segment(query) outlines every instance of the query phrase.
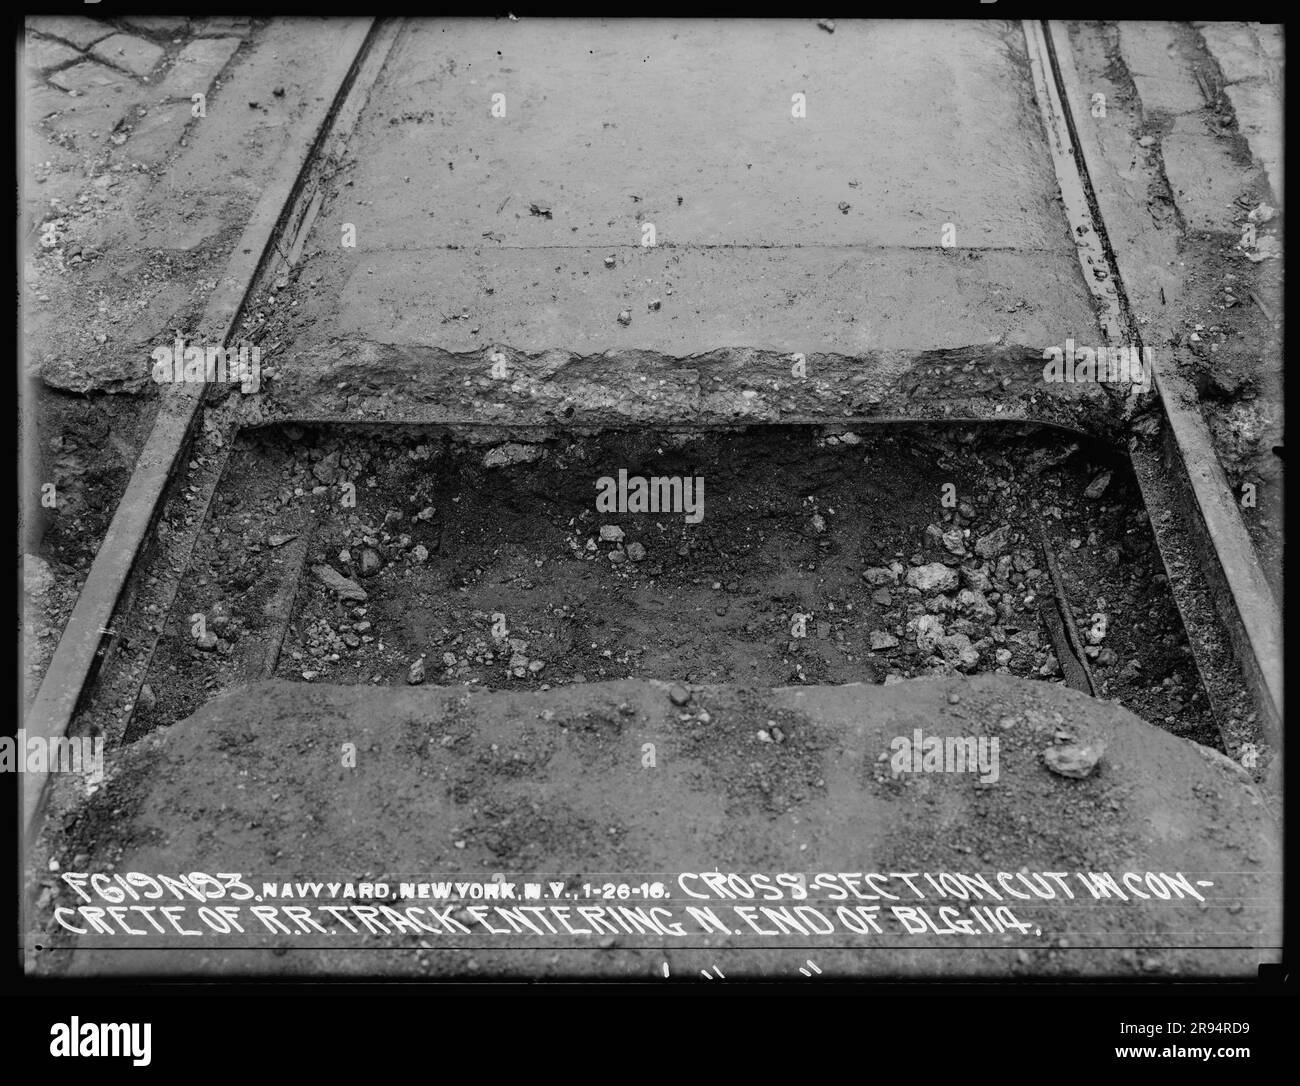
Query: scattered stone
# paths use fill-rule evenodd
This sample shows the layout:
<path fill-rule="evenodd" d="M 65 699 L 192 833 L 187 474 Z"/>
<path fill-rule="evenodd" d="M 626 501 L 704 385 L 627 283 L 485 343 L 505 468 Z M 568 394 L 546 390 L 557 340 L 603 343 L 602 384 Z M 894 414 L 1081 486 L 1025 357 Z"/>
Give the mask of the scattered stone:
<path fill-rule="evenodd" d="M 1087 743 L 1072 743 L 1050 747 L 1043 751 L 1044 761 L 1052 772 L 1062 776 L 1077 779 L 1085 779 L 1093 772 L 1105 751 L 1105 744 L 1099 741 Z"/>
<path fill-rule="evenodd" d="M 337 451 L 327 455 L 314 463 L 311 469 L 313 476 L 322 484 L 329 485 L 335 482 L 338 476 L 339 453 Z"/>
<path fill-rule="evenodd" d="M 622 542 L 625 536 L 623 530 L 619 527 L 615 525 L 602 525 L 599 531 L 601 540 L 607 542 Z"/>
<path fill-rule="evenodd" d="M 826 530 L 826 520 L 819 514 L 814 514 L 810 520 L 808 527 L 815 534 L 823 534 Z"/>
<path fill-rule="evenodd" d="M 962 568 L 961 577 L 969 589 L 978 592 L 989 592 L 993 587 L 991 579 L 983 569 L 968 569 Z"/>
<path fill-rule="evenodd" d="M 906 577 L 907 584 L 924 592 L 944 591 L 955 589 L 958 584 L 958 575 L 956 571 L 940 563 L 931 563 L 912 568 L 908 571 Z"/>
<path fill-rule="evenodd" d="M 418 544 L 410 551 L 412 560 L 418 564 L 422 564 L 426 562 L 429 556 L 429 550 L 422 544 Z"/>
<path fill-rule="evenodd" d="M 534 202 L 530 204 L 530 213 L 536 216 L 540 216 L 549 219 L 553 218 L 553 210 L 550 204 L 544 203 Z"/>
<path fill-rule="evenodd" d="M 972 670 L 979 664 L 979 652 L 973 646 L 968 636 L 961 633 L 956 633 L 940 637 L 937 642 L 937 646 L 944 657 L 945 662 L 955 665 L 963 670 Z"/>
<path fill-rule="evenodd" d="M 951 553 L 957 556 L 965 556 L 966 552 L 962 530 L 958 528 L 954 528 L 942 533 L 941 539 L 944 547 Z"/>
<path fill-rule="evenodd" d="M 607 268 L 612 268 L 615 266 L 616 260 L 614 255 L 609 255 L 604 258 L 603 264 Z"/>
<path fill-rule="evenodd" d="M 1114 650 L 1109 647 L 1103 647 L 1097 655 L 1097 662 L 1100 667 L 1109 667 L 1114 665 L 1117 661 L 1118 657 Z"/>
<path fill-rule="evenodd" d="M 897 582 L 897 576 L 891 569 L 880 567 L 872 567 L 865 570 L 862 575 L 867 582 L 873 586 L 892 585 Z"/>
<path fill-rule="evenodd" d="M 757 731 L 756 736 L 760 742 L 769 743 L 773 741 L 773 738 L 769 732 L 763 728 Z"/>
<path fill-rule="evenodd" d="M 873 651 L 878 651 L 896 647 L 899 643 L 897 638 L 885 631 L 881 630 L 874 630 L 869 633 L 870 646 Z"/>
<path fill-rule="evenodd" d="M 687 688 L 680 684 L 673 683 L 668 690 L 668 694 L 671 701 L 675 704 L 681 706 L 688 704 L 691 699 L 691 693 Z"/>
<path fill-rule="evenodd" d="M 653 311 L 660 311 L 662 303 L 661 300 L 656 298 L 652 300 L 648 303 L 648 310 Z"/>
<path fill-rule="evenodd" d="M 632 318 L 631 311 L 628 309 L 623 309 L 618 315 L 617 319 L 619 323 L 625 326 L 630 325 Z"/>
<path fill-rule="evenodd" d="M 838 208 L 842 214 L 848 215 L 847 214 L 851 208 L 851 205 L 844 201 L 838 203 Z"/>
<path fill-rule="evenodd" d="M 337 593 L 340 599 L 347 600 L 365 601 L 368 597 L 364 589 L 350 579 L 345 577 L 328 565 L 315 565 L 312 573 L 328 588 Z"/>
<path fill-rule="evenodd" d="M 879 606 L 888 607 L 892 605 L 892 596 L 889 590 L 881 587 L 872 593 L 872 601 Z"/>
<path fill-rule="evenodd" d="M 627 550 L 628 557 L 634 562 L 642 562 L 646 556 L 646 549 L 640 542 L 634 542 L 628 545 Z"/>
<path fill-rule="evenodd" d="M 1010 531 L 1009 526 L 1003 525 L 994 531 L 983 536 L 977 541 L 974 548 L 977 554 L 986 559 L 995 559 L 1008 545 Z"/>
<path fill-rule="evenodd" d="M 298 533 L 273 533 L 268 537 L 268 542 L 271 547 L 276 548 L 280 547 L 298 537 Z"/>
<path fill-rule="evenodd" d="M 492 448 L 484 457 L 483 467 L 494 468 L 520 463 L 534 462 L 542 456 L 542 449 L 534 445 L 514 443 L 509 443 Z"/>
<path fill-rule="evenodd" d="M 907 630 L 915 636 L 918 649 L 926 654 L 933 650 L 944 635 L 943 623 L 933 615 L 926 614 L 917 617 L 908 622 Z"/>
<path fill-rule="evenodd" d="M 975 618 L 988 620 L 996 617 L 996 611 L 988 602 L 983 592 L 975 589 L 964 589 L 957 595 L 957 604 L 958 608 L 970 614 Z"/>
<path fill-rule="evenodd" d="M 36 595 L 41 595 L 48 591 L 55 584 L 55 579 L 48 563 L 37 555 L 23 554 L 23 575 L 24 587 L 29 594 Z"/>
<path fill-rule="evenodd" d="M 831 19 L 820 19 L 817 24 L 819 28 L 833 34 L 836 26 L 835 21 Z"/>
<path fill-rule="evenodd" d="M 1112 475 L 1111 471 L 1107 470 L 1095 477 L 1085 489 L 1084 493 L 1085 497 L 1091 500 L 1095 500 L 1099 498 L 1106 489 L 1110 482 Z"/>
<path fill-rule="evenodd" d="M 382 567 L 382 559 L 379 553 L 372 548 L 364 548 L 361 553 L 359 566 L 361 575 L 365 577 L 374 576 Z"/>

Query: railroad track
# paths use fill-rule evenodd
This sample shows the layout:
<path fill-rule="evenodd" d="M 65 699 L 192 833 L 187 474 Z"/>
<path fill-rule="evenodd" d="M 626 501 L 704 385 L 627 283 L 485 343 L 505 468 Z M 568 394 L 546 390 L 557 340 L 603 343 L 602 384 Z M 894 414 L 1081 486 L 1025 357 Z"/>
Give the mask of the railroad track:
<path fill-rule="evenodd" d="M 1094 296 L 1106 346 L 1139 349 L 1154 371 L 1154 402 L 1126 384 L 1044 383 L 1041 351 L 1012 344 L 985 344 L 977 348 L 873 349 L 858 352 L 728 349 L 678 353 L 668 349 L 541 351 L 499 342 L 474 350 L 382 345 L 360 338 L 310 346 L 277 361 L 273 396 L 214 399 L 202 383 L 171 390 L 24 724 L 28 734 L 54 739 L 90 719 L 115 741 L 128 737 L 154 655 L 241 432 L 260 426 L 340 425 L 439 426 L 463 435 L 477 428 L 537 441 L 576 432 L 673 428 L 714 432 L 780 423 L 849 432 L 882 425 L 1019 423 L 1079 435 L 1122 451 L 1133 465 L 1175 599 L 1224 740 L 1281 746 L 1280 618 L 1196 406 L 1186 399 L 1178 374 L 1146 346 L 1162 340 L 1162 319 L 1131 273 L 1134 230 L 1101 151 L 1078 118 L 1083 99 L 1062 25 L 1028 22 L 1023 27 L 1038 103 L 1085 283 Z M 402 23 L 362 20 L 341 31 L 338 65 L 321 79 L 329 91 L 302 120 L 275 183 L 267 189 L 208 307 L 200 331 L 207 341 L 233 344 L 258 297 L 299 264 L 331 181 L 347 158 L 370 94 L 405 28 Z M 286 549 L 273 611 L 286 626 L 308 557 L 312 525 L 302 523 L 299 542 Z M 22 777 L 23 818 L 29 835 L 38 831 L 50 781 L 44 773 Z M 1061 624 L 1058 641 L 1081 648 L 1047 542 Z M 271 633 L 259 673 L 274 671 L 284 629 Z M 1092 686 L 1085 659 L 1078 680 Z M 503 364 L 508 380 L 492 375 Z"/>

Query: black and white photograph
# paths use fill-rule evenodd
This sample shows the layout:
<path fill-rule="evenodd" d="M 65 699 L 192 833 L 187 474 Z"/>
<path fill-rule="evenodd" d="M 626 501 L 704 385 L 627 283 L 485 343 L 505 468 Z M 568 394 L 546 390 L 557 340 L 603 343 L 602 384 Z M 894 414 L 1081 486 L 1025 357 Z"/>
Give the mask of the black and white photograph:
<path fill-rule="evenodd" d="M 974 1 L 934 13 L 891 8 L 874 17 L 375 13 L 124 14 L 106 1 L 21 17 L 16 41 L 19 709 L 0 754 L 16 793 L 20 988 L 143 983 L 588 987 L 721 995 L 761 983 L 776 995 L 888 984 L 1263 984 L 1283 977 L 1283 24 L 1074 17 Z M 1251 1060 L 1248 1018 L 1174 1012 L 1166 1002 L 1093 1036 L 1082 1063 Z M 61 1016 L 39 1051 L 148 1063 L 140 1036 Z"/>

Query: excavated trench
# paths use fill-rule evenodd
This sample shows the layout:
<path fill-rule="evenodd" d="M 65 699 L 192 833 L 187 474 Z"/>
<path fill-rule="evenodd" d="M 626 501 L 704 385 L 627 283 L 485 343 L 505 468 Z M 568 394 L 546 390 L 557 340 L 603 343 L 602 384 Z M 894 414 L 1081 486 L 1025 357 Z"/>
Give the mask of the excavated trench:
<path fill-rule="evenodd" d="M 263 677 L 336 684 L 478 684 L 487 688 L 532 689 L 629 677 L 755 687 L 890 682 L 927 675 L 996 672 L 1079 686 L 1080 663 L 1096 690 L 1169 732 L 1221 748 L 1131 469 L 1107 447 L 1056 429 L 1022 425 L 763 426 L 682 431 L 511 431 L 483 427 L 279 426 L 245 430 L 233 451 L 124 737 L 129 741 L 185 718 L 221 691 Z M 640 511 L 638 477 L 669 507 Z M 1075 636 L 1052 618 L 1067 599 Z"/>

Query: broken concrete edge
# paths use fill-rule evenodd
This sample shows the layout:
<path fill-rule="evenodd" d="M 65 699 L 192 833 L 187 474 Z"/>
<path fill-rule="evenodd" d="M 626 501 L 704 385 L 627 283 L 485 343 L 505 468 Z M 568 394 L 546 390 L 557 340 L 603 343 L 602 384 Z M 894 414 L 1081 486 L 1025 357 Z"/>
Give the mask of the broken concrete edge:
<path fill-rule="evenodd" d="M 177 388 L 164 402 L 123 496 L 24 723 L 30 734 L 49 739 L 65 735 L 95 667 L 95 660 L 143 541 L 159 515 L 161 498 L 194 433 L 206 386 L 201 384 Z M 322 75 L 323 93 L 303 112 L 290 136 L 279 168 L 265 189 L 208 302 L 199 327 L 209 330 L 213 340 L 225 344 L 251 291 L 258 270 L 274 249 L 278 229 L 292 217 L 292 201 L 307 158 L 324 137 L 341 95 L 347 94 L 375 21 L 367 18 L 353 21 L 341 37 L 333 66 Z M 38 823 L 49 784 L 46 773 L 24 774 L 20 782 L 24 836 L 29 841 Z"/>
<path fill-rule="evenodd" d="M 1165 422 L 1166 462 L 1174 462 L 1180 500 L 1160 507 L 1155 492 L 1144 486 L 1144 498 L 1151 507 L 1153 524 L 1162 513 L 1176 517 L 1199 546 L 1216 609 L 1237 655 L 1235 659 L 1255 702 L 1264 738 L 1273 746 L 1280 744 L 1283 696 L 1280 612 L 1215 451 L 1206 423 L 1184 378 L 1171 367 L 1153 363 L 1150 369 Z M 1173 337 L 1159 309 L 1152 309 L 1149 295 L 1134 295 L 1125 287 L 1128 282 L 1142 283 L 1143 256 L 1134 239 L 1144 238 L 1151 227 L 1115 187 L 1093 130 L 1087 125 L 1076 128 L 1071 121 L 1069 130 L 1076 146 L 1070 158 L 1085 178 L 1092 198 L 1087 217 L 1103 244 L 1114 275 L 1128 341 L 1143 344 L 1139 326 L 1145 323 L 1148 338 L 1170 343 Z M 1064 105 L 1057 105 L 1068 117 L 1071 101 L 1080 107 L 1088 100 L 1081 91 L 1066 24 L 1052 20 L 1040 31 L 1061 84 Z M 1103 230 L 1106 216 L 1115 228 L 1114 240 Z"/>
<path fill-rule="evenodd" d="M 250 399 L 249 424 L 289 421 L 477 422 L 504 425 L 555 423 L 567 426 L 633 424 L 691 425 L 863 420 L 998 421 L 1038 423 L 1092 436 L 1118 447 L 1127 417 L 1141 405 L 1138 385 L 1047 380 L 1044 349 L 982 345 L 942 350 L 799 354 L 755 348 L 725 348 L 686 357 L 633 349 L 582 355 L 562 350 L 531 352 L 496 345 L 458 354 L 432 347 L 338 340 L 264 365 L 262 393 Z"/>

